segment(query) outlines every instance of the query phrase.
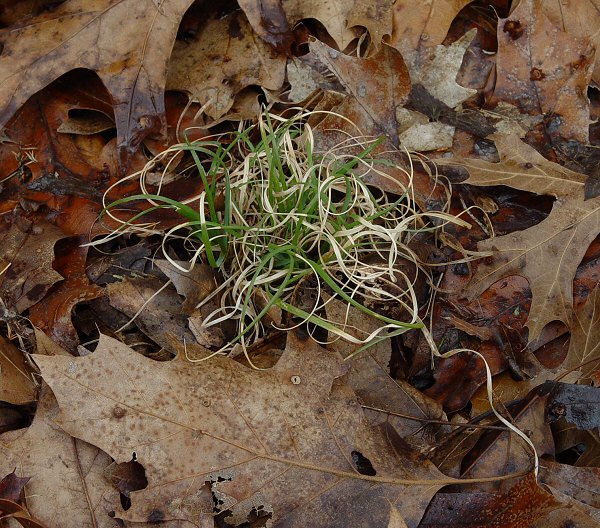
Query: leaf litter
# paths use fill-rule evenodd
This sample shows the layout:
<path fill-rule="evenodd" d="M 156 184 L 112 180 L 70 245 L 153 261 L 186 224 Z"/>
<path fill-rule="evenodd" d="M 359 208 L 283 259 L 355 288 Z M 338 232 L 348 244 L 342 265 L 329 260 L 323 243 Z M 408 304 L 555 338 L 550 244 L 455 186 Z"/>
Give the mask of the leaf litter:
<path fill-rule="evenodd" d="M 239 1 L 212 8 L 184 0 L 143 3 L 69 0 L 60 3 L 32 2 L 0 13 L 5 81 L 0 89 L 2 174 L 0 283 L 2 482 L 13 491 L 0 499 L 1 521 L 26 526 L 383 526 L 596 526 L 599 459 L 596 329 L 600 256 L 596 225 L 597 77 L 595 3 L 495 2 L 432 0 L 417 7 L 407 2 Z M 233 201 L 226 174 L 237 166 L 247 176 L 241 188 L 275 226 L 311 209 L 268 209 L 274 202 L 287 207 L 298 196 L 334 205 L 317 231 L 315 252 L 281 251 L 290 237 L 269 231 L 270 271 L 229 290 L 224 266 L 243 240 L 246 260 L 260 247 L 245 235 L 246 212 L 227 225 Z M 297 253 L 312 262 L 333 247 L 353 258 L 337 260 L 341 271 L 364 274 L 352 284 L 329 272 L 327 260 L 279 290 L 278 273 L 295 266 Z M 322 180 L 313 191 L 296 193 L 296 178 L 333 153 L 333 173 L 347 162 L 338 186 Z M 302 126 L 271 151 L 255 148 L 272 132 L 263 120 L 285 123 L 300 111 Z M 415 214 L 386 249 L 373 239 L 393 229 L 386 214 L 404 209 Z M 362 220 L 370 230 L 368 246 L 326 245 L 342 230 L 355 238 Z M 347 206 L 352 183 L 376 206 L 376 216 Z M 279 174 L 280 189 L 258 184 L 261 174 Z M 221 162 L 213 149 L 229 149 L 231 166 Z M 294 225 L 315 230 L 317 213 Z M 307 138 L 312 163 L 298 163 Z M 257 330 L 237 344 L 240 326 Z M 260 171 L 244 169 L 253 154 Z M 371 269 L 385 272 L 367 279 Z"/>

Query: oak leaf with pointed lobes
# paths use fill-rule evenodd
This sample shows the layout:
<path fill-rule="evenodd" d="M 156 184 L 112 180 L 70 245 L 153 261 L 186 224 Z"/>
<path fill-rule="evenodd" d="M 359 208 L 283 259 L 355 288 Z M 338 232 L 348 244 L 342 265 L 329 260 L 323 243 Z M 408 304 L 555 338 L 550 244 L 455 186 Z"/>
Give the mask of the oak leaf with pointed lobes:
<path fill-rule="evenodd" d="M 284 82 L 286 66 L 286 56 L 278 52 L 256 36 L 243 12 L 238 10 L 223 16 L 219 13 L 215 13 L 207 19 L 195 37 L 184 42 L 179 40 L 174 46 L 167 77 L 167 89 L 185 92 L 205 106 L 205 113 L 214 120 L 218 120 L 230 111 L 234 103 L 235 96 L 243 89 L 252 85 L 258 85 L 268 90 L 278 90 Z M 222 44 L 226 34 L 227 44 Z"/>
<path fill-rule="evenodd" d="M 26 220 L 17 220 L 7 229 L 0 231 L 0 247 L 2 251 L 0 258 L 0 297 L 4 306 L 9 309 L 14 309 L 20 314 L 42 299 L 53 284 L 63 279 L 61 275 L 53 269 L 52 264 L 55 258 L 54 247 L 58 240 L 66 236 L 59 228 L 51 224 L 42 222 L 34 224 Z"/>
<path fill-rule="evenodd" d="M 598 53 L 600 53 L 600 31 L 597 30 L 600 26 L 600 0 L 579 0 L 567 2 L 563 0 L 552 0 L 542 2 L 542 9 L 544 14 L 557 26 L 561 28 L 569 34 L 581 37 L 589 37 L 594 44 Z M 592 79 L 600 88 L 600 61 L 597 60 L 592 75 Z"/>
<path fill-rule="evenodd" d="M 314 0 L 240 0 L 239 5 L 244 11 L 257 34 L 276 49 L 288 51 L 293 38 L 292 28 L 305 19 L 315 19 L 321 22 L 338 47 L 343 50 L 360 35 L 359 26 L 366 28 L 375 47 L 379 47 L 384 36 L 392 33 L 392 8 L 393 0 L 330 0 L 326 1 Z"/>
<path fill-rule="evenodd" d="M 222 510 L 230 510 L 233 518 L 244 519 L 253 508 L 270 512 L 273 527 L 387 527 L 392 503 L 400 510 L 410 528 L 416 527 L 430 499 L 443 481 L 443 475 L 426 460 L 418 457 L 390 430 L 370 427 L 352 390 L 339 378 L 348 368 L 339 354 L 323 349 L 305 334 L 289 333 L 285 352 L 274 368 L 257 372 L 221 355 L 195 365 L 180 357 L 170 362 L 156 362 L 140 355 L 122 343 L 102 334 L 96 352 L 81 358 L 34 356 L 45 380 L 49 383 L 63 410 L 58 422 L 65 431 L 107 451 L 118 463 L 131 460 L 133 451 L 147 472 L 148 488 L 131 493 L 132 508 L 116 515 L 126 519 L 147 519 L 151 512 L 161 512 L 162 520 L 203 517 L 202 504 L 198 504 L 200 491 L 208 481 Z M 371 466 L 367 474 L 359 473 L 359 467 Z M 409 485 L 415 479 L 421 484 Z"/>
<path fill-rule="evenodd" d="M 492 137 L 500 154 L 500 162 L 494 163 L 476 159 L 464 159 L 438 160 L 438 164 L 460 166 L 467 170 L 469 177 L 460 183 L 482 186 L 506 185 L 517 189 L 534 193 L 555 196 L 556 200 L 548 217 L 538 224 L 522 231 L 488 239 L 478 243 L 478 250 L 493 254 L 492 262 L 480 261 L 474 274 L 465 291 L 468 298 L 475 298 L 496 281 L 511 275 L 520 275 L 528 279 L 532 294 L 532 303 L 526 325 L 529 330 L 529 342 L 535 341 L 548 323 L 555 320 L 571 325 L 573 311 L 573 280 L 576 270 L 589 246 L 600 232 L 600 198 L 585 200 L 584 187 L 586 176 L 549 161 L 517 137 L 496 134 Z"/>
<path fill-rule="evenodd" d="M 396 49 L 384 44 L 377 53 L 367 58 L 361 59 L 343 54 L 314 39 L 310 44 L 310 52 L 335 75 L 360 108 L 370 117 L 377 128 L 388 135 L 396 145 L 398 137 L 395 118 L 396 108 L 403 105 L 407 100 L 411 85 L 407 68 L 401 55 Z"/>
<path fill-rule="evenodd" d="M 67 0 L 54 9 L 24 20 L 18 24 L 0 31 L 3 50 L 0 61 L 0 124 L 4 124 L 27 99 L 66 72 L 78 68 L 90 69 L 99 75 L 111 96 L 114 109 L 121 161 L 125 161 L 148 134 L 164 129 L 164 94 L 167 65 L 181 19 L 193 0 L 164 0 L 158 3 L 152 0 Z"/>
<path fill-rule="evenodd" d="M 593 69 L 595 51 L 591 40 L 586 37 L 576 37 L 564 31 L 561 26 L 556 26 L 545 16 L 542 6 L 547 2 L 540 0 L 522 0 L 506 19 L 498 19 L 498 50 L 496 58 L 496 82 L 493 95 L 494 99 L 514 104 L 524 113 L 554 115 L 546 129 L 548 133 L 587 143 L 589 135 L 589 103 L 587 92 Z"/>
<path fill-rule="evenodd" d="M 70 436 L 60 429 L 53 421 L 58 413 L 56 401 L 49 388 L 44 386 L 33 423 L 29 428 L 8 432 L 0 436 L 0 474 L 16 468 L 18 475 L 32 477 L 25 485 L 24 491 L 29 512 L 49 528 L 62 528 L 66 526 L 75 526 L 83 528 L 115 528 L 115 521 L 107 515 L 119 502 L 119 494 L 103 476 L 103 471 L 111 462 L 110 457 L 96 448 Z"/>
<path fill-rule="evenodd" d="M 411 0 L 396 0 L 393 7 L 393 31 L 389 44 L 401 52 L 412 74 L 418 75 L 421 68 L 429 62 L 429 57 L 437 45 L 442 44 L 454 19 L 461 9 L 473 0 L 428 0 L 419 3 L 418 8 Z"/>

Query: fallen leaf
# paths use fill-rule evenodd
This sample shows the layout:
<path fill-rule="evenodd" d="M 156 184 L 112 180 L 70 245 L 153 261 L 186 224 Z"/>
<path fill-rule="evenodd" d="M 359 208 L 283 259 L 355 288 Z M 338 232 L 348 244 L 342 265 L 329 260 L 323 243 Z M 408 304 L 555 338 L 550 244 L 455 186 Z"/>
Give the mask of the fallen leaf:
<path fill-rule="evenodd" d="M 32 371 L 31 367 L 27 362 L 23 353 L 8 340 L 0 335 L 0 400 L 14 404 L 21 405 L 36 400 L 37 388 L 32 376 Z"/>
<path fill-rule="evenodd" d="M 271 0 L 267 1 L 247 0 L 241 0 L 239 4 L 246 14 L 255 31 L 264 39 L 279 49 L 287 50 L 292 39 L 289 30 L 305 19 L 315 19 L 322 23 L 340 50 L 344 50 L 360 33 L 352 28 L 356 26 L 361 26 L 366 28 L 375 47 L 379 46 L 384 35 L 391 34 L 392 26 L 391 11 L 393 0 L 379 0 L 375 2 L 364 0 L 334 0 L 326 2 L 321 2 L 317 0 Z M 281 41 L 285 42 L 283 46 L 277 44 Z"/>
<path fill-rule="evenodd" d="M 477 442 L 463 458 L 460 464 L 462 478 L 469 478 L 485 476 L 492 474 L 489 472 L 509 473 L 532 465 L 533 455 L 531 448 L 520 438 L 512 432 L 506 431 L 489 430 L 484 432 Z M 545 455 L 554 456 L 554 444 L 550 427 L 545 420 L 545 399 L 532 395 L 515 410 L 514 406 L 511 410 L 512 423 L 522 431 L 526 431 L 540 458 Z M 469 487 L 473 491 L 486 490 L 493 491 L 501 491 L 505 483 L 499 481 Z"/>
<path fill-rule="evenodd" d="M 32 477 L 24 487 L 29 513 L 51 528 L 61 528 L 66 525 L 84 528 L 112 528 L 117 526 L 115 521 L 107 515 L 112 508 L 111 502 L 118 504 L 118 494 L 103 477 L 104 468 L 110 463 L 110 458 L 96 448 L 63 432 L 54 422 L 59 409 L 52 393 L 45 386 L 33 423 L 29 428 L 5 433 L 0 436 L 0 473 L 18 467 L 18 474 Z"/>
<path fill-rule="evenodd" d="M 549 395 L 546 401 L 546 418 L 548 422 L 552 422 L 564 417 L 567 422 L 573 424 L 579 429 L 592 430 L 600 428 L 600 388 L 587 386 L 564 383 L 553 381 L 546 381 L 541 389 Z"/>
<path fill-rule="evenodd" d="M 589 38 L 580 38 L 566 32 L 552 23 L 544 13 L 542 7 L 545 2 L 538 0 L 521 0 L 507 19 L 498 19 L 498 50 L 496 60 L 496 83 L 493 95 L 495 99 L 515 104 L 523 113 L 557 116 L 551 132 L 567 139 L 574 139 L 587 144 L 589 135 L 589 102 L 586 94 L 594 66 L 594 47 Z"/>
<path fill-rule="evenodd" d="M 385 339 L 354 356 L 345 379 L 361 401 L 372 424 L 390 423 L 405 441 L 415 447 L 422 447 L 434 443 L 439 436 L 450 431 L 447 427 L 429 424 L 428 420 L 445 420 L 446 416 L 440 404 L 426 396 L 404 380 L 393 379 L 390 375 L 390 363 L 392 352 L 390 339 Z M 336 299 L 327 301 L 326 308 L 328 320 L 341 327 L 346 332 L 359 339 L 363 339 L 380 327 L 379 321 L 366 315 L 357 309 L 351 307 L 346 315 L 347 305 Z M 355 345 L 341 339 L 337 339 L 327 347 L 345 357 L 351 356 L 358 351 L 361 345 Z"/>
<path fill-rule="evenodd" d="M 565 464 L 561 464 L 550 460 L 545 460 L 542 466 L 541 465 L 539 478 L 540 482 L 573 498 L 578 501 L 600 510 L 600 468 L 590 467 L 577 467 Z"/>
<path fill-rule="evenodd" d="M 415 9 L 414 3 L 408 0 L 398 0 L 394 3 L 393 12 L 393 32 L 389 43 L 401 52 L 412 75 L 418 75 L 420 69 L 428 62 L 431 51 L 443 42 L 453 20 L 462 8 L 473 0 L 427 0 L 419 4 L 419 8 Z"/>
<path fill-rule="evenodd" d="M 475 36 L 477 30 L 471 30 L 458 40 L 447 46 L 439 45 L 432 49 L 429 59 L 424 65 L 415 72 L 411 72 L 411 80 L 413 84 L 423 84 L 432 96 L 452 108 L 456 107 L 477 93 L 477 90 L 460 86 L 456 81 L 464 56 Z"/>
<path fill-rule="evenodd" d="M 185 42 L 177 41 L 173 49 L 167 77 L 167 89 L 187 92 L 192 99 L 205 105 L 205 111 L 213 120 L 217 120 L 230 111 L 236 94 L 250 85 L 258 85 L 269 90 L 277 90 L 282 86 L 285 76 L 287 57 L 279 53 L 255 35 L 243 12 L 238 10 L 224 16 L 216 12 L 206 20 L 194 38 Z"/>
<path fill-rule="evenodd" d="M 24 487 L 30 479 L 30 477 L 21 478 L 17 476 L 15 470 L 5 476 L 0 482 L 0 498 L 10 500 L 16 502 L 20 500 L 22 491 Z"/>
<path fill-rule="evenodd" d="M 185 300 L 182 305 L 182 310 L 187 314 L 192 314 L 196 308 L 198 304 L 202 301 L 216 289 L 218 285 L 217 273 L 209 266 L 201 263 L 197 263 L 187 272 L 182 271 L 166 260 L 155 260 L 154 263 L 172 282 L 179 295 L 183 296 Z M 186 269 L 190 267 L 189 262 L 175 261 L 177 264 Z"/>
<path fill-rule="evenodd" d="M 583 0 L 575 1 L 553 0 L 542 2 L 542 9 L 544 14 L 557 26 L 567 33 L 573 35 L 580 37 L 589 37 L 595 46 L 597 51 L 600 47 L 600 32 L 597 31 L 600 26 L 600 3 L 596 0 Z M 600 63 L 596 59 L 596 64 L 592 75 L 592 79 L 600 88 Z"/>
<path fill-rule="evenodd" d="M 27 99 L 63 74 L 76 68 L 86 68 L 97 72 L 110 94 L 113 102 L 121 158 L 124 162 L 148 134 L 160 130 L 164 124 L 164 92 L 167 63 L 176 35 L 179 22 L 193 0 L 164 0 L 158 5 L 150 0 L 98 0 L 92 3 L 82 0 L 68 0 L 49 11 L 29 18 L 0 32 L 3 48 L 0 64 L 2 73 L 0 95 L 0 123 L 4 124 Z"/>
<path fill-rule="evenodd" d="M 30 319 L 33 325 L 43 330 L 63 348 L 74 353 L 80 341 L 77 331 L 72 320 L 72 312 L 78 304 L 101 297 L 104 293 L 104 289 L 90 282 L 86 272 L 86 259 L 89 248 L 80 246 L 87 241 L 87 237 L 69 239 L 65 244 L 61 244 L 59 254 L 55 261 L 55 267 L 65 279 L 40 301 L 30 308 Z"/>
<path fill-rule="evenodd" d="M 398 510 L 394 505 L 391 505 L 390 510 L 390 517 L 389 522 L 387 528 L 408 528 L 406 523 L 402 517 L 402 516 Z"/>
<path fill-rule="evenodd" d="M 115 126 L 112 118 L 104 113 L 91 109 L 82 110 L 75 116 L 70 116 L 58 127 L 57 132 L 81 135 L 92 135 L 110 130 Z"/>
<path fill-rule="evenodd" d="M 172 350 L 169 334 L 176 336 L 181 343 L 195 343 L 194 335 L 187 329 L 187 316 L 182 310 L 182 303 L 174 288 L 170 286 L 160 291 L 165 285 L 158 279 L 151 277 L 144 278 L 127 278 L 120 282 L 109 284 L 107 288 L 111 306 L 122 312 L 130 318 L 136 316 L 131 325 L 135 325 L 151 339 L 161 346 L 168 350 Z"/>
<path fill-rule="evenodd" d="M 369 426 L 352 391 L 339 377 L 346 369 L 339 355 L 326 351 L 314 342 L 290 332 L 285 352 L 273 370 L 253 371 L 226 357 L 215 357 L 196 366 L 179 357 L 170 362 L 156 362 L 139 355 L 120 342 L 102 335 L 95 353 L 79 358 L 35 356 L 44 376 L 59 399 L 62 412 L 61 427 L 77 437 L 101 446 L 118 462 L 130 461 L 133 452 L 145 469 L 149 488 L 131 493 L 132 509 L 116 514 L 120 517 L 148 518 L 151 513 L 164 520 L 187 515 L 202 516 L 198 496 L 205 482 L 210 483 L 220 511 L 231 510 L 231 517 L 244 520 L 253 508 L 271 512 L 273 526 L 388 527 L 390 503 L 399 508 L 409 527 L 416 527 L 429 500 L 439 486 L 440 473 L 426 460 L 416 458 L 406 446 L 398 450 L 392 434 Z M 422 481 L 422 486 L 410 486 L 404 479 Z M 359 468 L 371 467 L 367 474 L 360 474 Z"/>
<path fill-rule="evenodd" d="M 354 100 L 373 121 L 380 130 L 388 135 L 396 145 L 398 135 L 395 120 L 396 108 L 403 105 L 406 101 L 410 90 L 410 82 L 408 72 L 401 55 L 396 50 L 385 44 L 380 49 L 376 54 L 365 59 L 354 58 L 343 54 L 314 39 L 310 44 L 311 53 L 331 70 Z"/>
<path fill-rule="evenodd" d="M 461 183 L 484 186 L 507 185 L 520 190 L 556 196 L 556 201 L 549 216 L 538 224 L 525 230 L 496 237 L 478 243 L 477 250 L 493 253 L 493 262 L 481 261 L 465 291 L 467 297 L 474 298 L 478 296 L 497 280 L 512 275 L 520 275 L 528 279 L 532 294 L 532 303 L 526 325 L 529 330 L 529 343 L 537 340 L 545 326 L 554 320 L 569 324 L 573 313 L 573 277 L 587 249 L 600 231 L 600 199 L 585 200 L 584 193 L 585 176 L 567 169 L 547 160 L 515 136 L 494 135 L 494 139 L 500 155 L 500 163 L 493 163 L 472 159 L 437 160 L 440 165 L 457 165 L 465 168 L 470 176 Z"/>
<path fill-rule="evenodd" d="M 562 379 L 567 382 L 572 382 L 589 379 L 598 368 L 600 363 L 600 288 L 596 287 L 589 295 L 585 304 L 579 309 L 575 311 L 571 326 L 571 334 L 567 356 L 561 367 L 563 371 L 572 371 Z"/>
<path fill-rule="evenodd" d="M 535 522 L 549 511 L 560 507 L 559 501 L 537 484 L 535 476 L 531 473 L 522 479 L 506 493 L 438 493 L 433 499 L 421 523 L 418 528 L 438 528 L 458 526 L 472 528 L 485 528 L 491 526 L 500 526 L 504 528 L 530 528 Z"/>
<path fill-rule="evenodd" d="M 54 247 L 57 241 L 65 237 L 64 233 L 57 227 L 48 223 L 40 223 L 32 224 L 27 222 L 16 221 L 0 235 L 0 245 L 4 253 L 0 256 L 0 297 L 7 308 L 13 308 L 20 314 L 43 298 L 51 286 L 64 278 L 52 268 L 52 264 L 55 258 Z"/>

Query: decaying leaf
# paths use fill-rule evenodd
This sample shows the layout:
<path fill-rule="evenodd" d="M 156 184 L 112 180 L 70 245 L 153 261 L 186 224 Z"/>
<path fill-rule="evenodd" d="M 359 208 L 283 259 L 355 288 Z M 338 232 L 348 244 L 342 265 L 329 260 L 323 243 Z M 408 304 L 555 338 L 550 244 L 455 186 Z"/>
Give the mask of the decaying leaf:
<path fill-rule="evenodd" d="M 164 0 L 159 3 L 149 0 L 100 0 L 90 3 L 84 0 L 67 0 L 54 9 L 30 18 L 0 32 L 0 37 L 3 43 L 3 52 L 0 58 L 1 81 L 0 98 L 0 123 L 5 124 L 19 106 L 35 93 L 65 73 L 76 68 L 86 68 L 97 72 L 110 94 L 113 101 L 120 152 L 131 154 L 145 136 L 162 128 L 164 124 L 164 93 L 167 64 L 181 18 L 193 0 Z"/>
<path fill-rule="evenodd" d="M 401 52 L 412 74 L 418 75 L 419 69 L 428 62 L 429 55 L 436 46 L 442 44 L 455 17 L 463 7 L 469 4 L 471 0 L 428 0 L 419 4 L 418 8 L 409 0 L 397 0 L 393 7 L 393 31 L 390 44 Z"/>
<path fill-rule="evenodd" d="M 316 0 L 241 0 L 239 4 L 246 14 L 255 31 L 263 38 L 277 49 L 287 50 L 292 39 L 290 30 L 303 19 L 315 19 L 322 23 L 337 45 L 343 51 L 359 34 L 356 26 L 366 27 L 375 46 L 379 46 L 384 35 L 391 34 L 392 26 L 391 11 L 393 0 L 368 1 L 364 0 L 334 0 L 323 2 Z"/>
<path fill-rule="evenodd" d="M 447 428 L 428 425 L 428 420 L 445 420 L 446 416 L 440 404 L 429 398 L 405 381 L 393 379 L 390 375 L 391 343 L 389 339 L 379 342 L 353 357 L 349 371 L 345 378 L 366 409 L 367 416 L 373 424 L 390 423 L 407 443 L 417 446 L 427 445 L 434 440 L 439 433 L 448 432 Z M 338 300 L 328 301 L 326 307 L 328 320 L 344 327 L 345 331 L 356 338 L 363 339 L 379 327 L 378 321 L 354 308 L 350 307 L 346 318 L 347 305 Z M 328 347 L 346 357 L 356 353 L 360 347 L 338 339 Z"/>
<path fill-rule="evenodd" d="M 496 61 L 497 78 L 494 93 L 496 99 L 515 104 L 523 113 L 553 115 L 552 132 L 568 139 L 575 139 L 583 143 L 588 142 L 589 116 L 589 102 L 586 94 L 594 66 L 594 47 L 587 37 L 576 37 L 553 24 L 544 13 L 542 7 L 545 2 L 538 0 L 521 0 L 507 19 L 498 19 L 498 51 Z"/>
<path fill-rule="evenodd" d="M 187 314 L 191 314 L 196 309 L 197 305 L 216 289 L 218 285 L 216 272 L 209 266 L 201 263 L 196 263 L 188 272 L 184 272 L 177 268 L 167 260 L 155 260 L 155 264 L 172 282 L 179 295 L 183 296 L 185 300 L 182 305 L 182 310 Z M 184 268 L 189 269 L 189 263 L 180 261 L 175 262 Z"/>
<path fill-rule="evenodd" d="M 31 478 L 27 477 L 22 478 L 17 476 L 15 470 L 13 471 L 0 480 L 0 498 L 17 502 L 20 499 L 23 488 Z"/>
<path fill-rule="evenodd" d="M 429 500 L 439 486 L 434 480 L 442 475 L 426 460 L 414 458 L 407 446 L 397 450 L 393 432 L 370 427 L 351 389 L 339 378 L 347 366 L 335 352 L 328 352 L 312 341 L 290 331 L 285 352 L 273 370 L 253 371 L 223 356 L 195 365 L 179 358 L 167 363 L 146 359 L 116 340 L 102 335 L 95 353 L 79 358 L 35 356 L 43 374 L 59 400 L 62 412 L 59 422 L 68 433 L 102 447 L 118 462 L 130 461 L 133 452 L 145 469 L 149 488 L 131 493 L 132 508 L 118 517 L 147 519 L 152 515 L 165 519 L 210 516 L 199 501 L 205 482 L 210 483 L 220 510 L 230 510 L 232 518 L 245 519 L 251 510 L 269 512 L 273 526 L 358 527 L 388 527 L 390 503 L 399 508 L 409 527 L 416 527 Z M 421 481 L 421 485 L 411 485 L 404 479 Z"/>
<path fill-rule="evenodd" d="M 600 26 L 600 2 L 597 0 L 575 0 L 565 2 L 564 0 L 549 0 L 542 2 L 542 9 L 544 14 L 557 26 L 569 34 L 581 37 L 589 37 L 596 47 L 597 54 L 600 47 L 600 33 L 598 29 Z M 592 76 L 593 81 L 600 87 L 600 64 L 597 59 Z"/>
<path fill-rule="evenodd" d="M 501 526 L 507 528 L 529 528 L 549 511 L 560 507 L 560 502 L 551 494 L 538 485 L 534 474 L 529 474 L 516 484 L 506 493 L 442 493 L 435 496 L 419 528 L 442 528 L 456 526 L 471 528 L 482 528 L 490 526 Z"/>
<path fill-rule="evenodd" d="M 103 295 L 104 289 L 90 282 L 86 272 L 86 259 L 88 252 L 88 247 L 80 247 L 86 240 L 73 238 L 61 245 L 59 256 L 55 260 L 55 266 L 65 279 L 39 302 L 30 308 L 30 319 L 34 326 L 43 330 L 65 349 L 71 352 L 75 352 L 79 343 L 79 337 L 72 320 L 72 312 L 79 303 L 95 299 Z"/>
<path fill-rule="evenodd" d="M 393 48 L 384 44 L 376 54 L 366 59 L 358 59 L 343 54 L 316 40 L 310 43 L 311 52 L 324 64 L 329 68 L 360 107 L 372 120 L 379 130 L 386 133 L 396 145 L 398 136 L 395 121 L 396 108 L 405 103 L 410 90 L 410 82 L 409 75 L 401 55 Z"/>
<path fill-rule="evenodd" d="M 12 308 L 21 313 L 42 299 L 50 287 L 64 278 L 51 267 L 55 257 L 54 252 L 54 246 L 57 241 L 65 237 L 64 233 L 57 227 L 48 223 L 42 223 L 32 224 L 27 221 L 22 222 L 16 221 L 0 235 L 0 246 L 2 250 L 0 257 L 0 297 L 5 307 Z"/>
<path fill-rule="evenodd" d="M 600 360 L 600 288 L 596 287 L 590 294 L 585 304 L 575 312 L 571 325 L 571 334 L 567 356 L 562 366 L 563 370 L 571 371 L 563 380 L 573 382 L 581 379 L 586 380 L 592 377 L 592 372 L 597 371 Z"/>
<path fill-rule="evenodd" d="M 66 525 L 87 528 L 113 528 L 117 526 L 115 520 L 108 516 L 113 504 L 118 504 L 118 492 L 112 488 L 103 475 L 104 468 L 110 463 L 110 458 L 96 448 L 63 432 L 54 422 L 58 412 L 56 401 L 49 389 L 44 387 L 33 424 L 29 428 L 6 433 L 0 436 L 0 473 L 10 471 L 16 467 L 18 475 L 31 477 L 25 488 L 28 508 L 32 515 L 51 528 L 61 528 Z"/>
<path fill-rule="evenodd" d="M 151 339 L 168 350 L 172 349 L 169 334 L 176 336 L 180 342 L 195 343 L 194 335 L 187 329 L 187 317 L 182 310 L 182 302 L 171 285 L 159 292 L 164 285 L 157 278 L 147 278 L 128 278 L 120 282 L 110 284 L 107 289 L 111 306 L 122 312 L 130 318 L 135 316 L 134 324 Z"/>
<path fill-rule="evenodd" d="M 169 67 L 167 82 L 167 89 L 186 92 L 193 99 L 206 106 L 205 111 L 212 119 L 217 120 L 231 109 L 236 94 L 249 85 L 259 85 L 268 90 L 276 90 L 281 87 L 285 76 L 286 56 L 278 52 L 261 39 L 255 34 L 242 11 L 237 10 L 225 16 L 216 13 L 204 22 L 194 39 L 185 42 L 179 41 L 175 44 Z"/>
<path fill-rule="evenodd" d="M 546 403 L 546 413 L 547 421 L 555 421 L 563 417 L 569 423 L 575 425 L 578 429 L 593 430 L 600 428 L 600 388 L 595 387 L 550 381 L 546 381 L 543 386 L 543 390 L 549 394 Z"/>
<path fill-rule="evenodd" d="M 485 186 L 507 185 L 520 190 L 556 196 L 556 201 L 549 216 L 537 225 L 527 229 L 482 241 L 477 246 L 480 251 L 490 252 L 494 255 L 491 263 L 481 262 L 466 290 L 467 295 L 473 298 L 481 293 L 497 280 L 510 275 L 523 275 L 529 282 L 533 297 L 528 319 L 529 341 L 536 341 L 545 325 L 556 319 L 569 325 L 573 309 L 573 278 L 579 264 L 590 244 L 600 231 L 600 199 L 585 200 L 584 191 L 585 175 L 574 172 L 547 160 L 515 136 L 495 135 L 494 139 L 500 155 L 500 163 L 494 163 L 471 159 L 440 160 L 440 164 L 450 164 L 462 166 L 469 172 L 469 178 L 462 183 Z"/>
<path fill-rule="evenodd" d="M 37 388 L 32 376 L 31 369 L 25 358 L 23 353 L 8 340 L 0 335 L 0 400 L 15 404 L 22 404 L 34 401 L 36 397 Z"/>

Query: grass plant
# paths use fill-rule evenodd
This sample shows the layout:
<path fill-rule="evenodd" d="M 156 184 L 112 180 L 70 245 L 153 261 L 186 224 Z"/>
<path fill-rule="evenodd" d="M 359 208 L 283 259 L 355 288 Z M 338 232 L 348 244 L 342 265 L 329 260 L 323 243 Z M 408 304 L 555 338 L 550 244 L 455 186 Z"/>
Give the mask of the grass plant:
<path fill-rule="evenodd" d="M 353 136 L 325 152 L 315 153 L 313 129 L 307 123 L 310 113 L 302 112 L 289 119 L 264 112 L 256 124 L 241 126 L 237 131 L 174 145 L 149 162 L 143 170 L 125 178 L 139 179 L 140 193 L 107 203 L 107 197 L 118 183 L 105 192 L 105 207 L 101 216 L 108 215 L 120 225 L 110 235 L 92 244 L 99 244 L 127 232 L 145 235 L 161 233 L 165 258 L 182 271 L 189 271 L 170 257 L 166 248 L 173 239 L 182 239 L 189 252 L 189 267 L 200 260 L 218 271 L 223 281 L 203 303 L 216 298 L 220 307 L 203 319 L 206 328 L 230 320 L 236 320 L 237 335 L 216 353 L 228 353 L 238 344 L 246 351 L 246 345 L 266 334 L 265 316 L 270 310 L 279 309 L 289 314 L 288 325 L 309 322 L 347 340 L 367 345 L 379 339 L 424 327 L 414 286 L 419 272 L 430 278 L 430 270 L 410 247 L 413 239 L 425 232 L 438 232 L 448 223 L 469 226 L 465 221 L 446 212 L 421 212 L 416 205 L 413 194 L 412 171 L 404 171 L 405 184 L 389 176 L 390 163 L 374 152 L 381 139 Z M 329 298 L 338 298 L 381 322 L 381 328 L 359 340 L 324 316 L 325 288 Z M 199 194 L 182 202 L 163 195 L 162 180 L 152 189 L 147 180 L 147 175 L 162 165 L 163 177 L 182 161 L 182 153 L 192 162 L 179 170 L 183 175 L 197 175 L 201 189 Z M 143 221 L 145 216 L 159 209 L 173 209 L 183 220 L 176 226 L 164 231 L 155 223 Z M 316 283 L 314 302 L 309 308 L 294 303 L 294 293 L 310 275 Z M 374 173 L 390 180 L 399 190 L 394 196 L 371 189 L 365 182 L 365 175 Z M 401 308 L 406 317 L 394 318 L 373 307 L 385 305 Z M 132 214 L 130 206 L 142 200 L 149 204 L 145 210 Z M 416 271 L 408 276 L 406 262 Z"/>

